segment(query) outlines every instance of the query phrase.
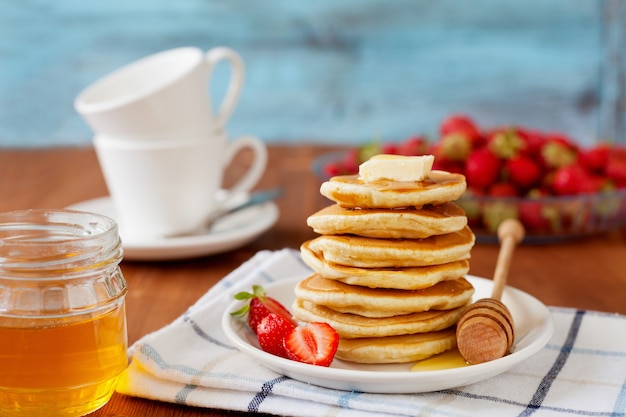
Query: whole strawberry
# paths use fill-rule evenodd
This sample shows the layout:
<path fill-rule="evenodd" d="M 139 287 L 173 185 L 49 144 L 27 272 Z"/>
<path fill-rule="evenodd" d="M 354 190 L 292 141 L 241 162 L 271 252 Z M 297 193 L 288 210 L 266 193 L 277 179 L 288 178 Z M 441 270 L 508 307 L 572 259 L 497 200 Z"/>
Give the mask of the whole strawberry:
<path fill-rule="evenodd" d="M 270 313 L 263 318 L 256 329 L 257 337 L 260 346 L 262 350 L 271 354 L 285 358 L 289 358 L 289 355 L 285 347 L 285 338 L 296 328 L 291 321 L 276 313 Z"/>
<path fill-rule="evenodd" d="M 529 189 L 536 185 L 540 181 L 542 172 L 540 165 L 536 161 L 529 157 L 524 155 L 519 155 L 508 160 L 505 165 L 508 175 L 509 180 L 522 189 Z"/>
<path fill-rule="evenodd" d="M 583 193 L 596 192 L 599 184 L 583 167 L 578 164 L 573 164 L 558 168 L 555 172 L 552 181 L 552 188 L 556 195 L 573 195 Z"/>
<path fill-rule="evenodd" d="M 264 318 L 271 313 L 280 315 L 294 326 L 297 324 L 293 319 L 291 313 L 278 301 L 271 297 L 267 296 L 263 287 L 255 284 L 252 288 L 252 293 L 246 292 L 237 293 L 234 298 L 241 301 L 250 300 L 243 307 L 238 310 L 230 314 L 235 317 L 242 317 L 247 314 L 248 323 L 251 329 L 256 333 L 257 327 Z"/>
<path fill-rule="evenodd" d="M 499 159 L 486 147 L 482 147 L 475 150 L 469 155 L 465 163 L 465 174 L 468 186 L 474 188 L 483 189 L 496 182 L 500 171 L 501 163 Z"/>
<path fill-rule="evenodd" d="M 448 117 L 440 124 L 440 132 L 442 137 L 452 134 L 455 134 L 463 136 L 468 139 L 471 145 L 475 145 L 480 139 L 481 135 L 479 129 L 473 120 L 466 115 L 456 114 Z"/>

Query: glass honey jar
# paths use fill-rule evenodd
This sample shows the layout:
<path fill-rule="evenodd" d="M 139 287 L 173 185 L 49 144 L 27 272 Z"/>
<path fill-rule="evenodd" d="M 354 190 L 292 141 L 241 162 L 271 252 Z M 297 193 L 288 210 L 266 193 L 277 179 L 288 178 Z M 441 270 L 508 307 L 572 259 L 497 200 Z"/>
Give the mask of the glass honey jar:
<path fill-rule="evenodd" d="M 96 214 L 66 210 L 26 210 L 0 213 L 0 416 L 83 416 L 103 406 L 113 394 L 117 379 L 128 364 L 125 306 L 126 284 L 119 266 L 122 258 L 122 249 L 116 223 L 111 219 Z"/>

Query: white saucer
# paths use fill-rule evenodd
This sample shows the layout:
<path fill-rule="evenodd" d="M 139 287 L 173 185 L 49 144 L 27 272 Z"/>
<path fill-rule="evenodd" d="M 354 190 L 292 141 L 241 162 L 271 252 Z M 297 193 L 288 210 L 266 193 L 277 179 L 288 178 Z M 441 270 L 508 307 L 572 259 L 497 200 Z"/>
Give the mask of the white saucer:
<path fill-rule="evenodd" d="M 233 318 L 229 313 L 241 307 L 241 301 L 233 301 L 222 315 L 222 326 L 226 335 L 239 350 L 253 357 L 261 364 L 274 371 L 300 381 L 333 389 L 374 393 L 394 393 L 401 394 L 438 391 L 475 383 L 502 373 L 530 357 L 545 346 L 554 332 L 554 326 L 551 314 L 545 305 L 532 296 L 515 288 L 507 287 L 504 292 L 502 300 L 509 308 L 513 316 L 517 335 L 512 353 L 500 359 L 485 363 L 457 368 L 428 371 L 409 371 L 414 363 L 402 364 L 380 365 L 357 364 L 335 359 L 330 367 L 315 366 L 293 361 L 269 354 L 260 349 L 256 336 L 242 320 Z M 287 306 L 291 306 L 294 299 L 294 287 L 301 278 L 265 285 L 266 292 Z M 475 286 L 474 300 L 490 296 L 493 281 L 468 275 L 467 279 Z"/>
<path fill-rule="evenodd" d="M 272 226 L 277 221 L 279 212 L 277 207 L 272 201 L 243 209 L 225 216 L 215 223 L 210 233 L 197 235 L 166 238 L 157 238 L 144 241 L 125 239 L 121 231 L 122 244 L 124 249 L 124 259 L 150 261 L 184 259 L 220 253 L 242 246 L 250 242 Z M 80 202 L 67 207 L 69 209 L 92 212 L 108 216 L 115 219 L 115 211 L 111 199 L 107 196 Z"/>

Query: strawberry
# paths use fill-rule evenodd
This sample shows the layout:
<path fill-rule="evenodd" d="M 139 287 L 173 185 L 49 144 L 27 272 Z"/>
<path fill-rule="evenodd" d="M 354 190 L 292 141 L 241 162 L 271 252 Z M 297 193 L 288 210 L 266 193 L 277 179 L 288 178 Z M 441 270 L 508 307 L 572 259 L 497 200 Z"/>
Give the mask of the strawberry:
<path fill-rule="evenodd" d="M 605 170 L 605 173 L 608 178 L 613 181 L 617 188 L 622 188 L 626 187 L 626 148 L 616 148 L 612 150 L 609 156 Z"/>
<path fill-rule="evenodd" d="M 465 175 L 469 186 L 475 188 L 484 188 L 496 182 L 500 169 L 501 164 L 498 158 L 486 147 L 475 149 L 468 157 L 465 164 Z"/>
<path fill-rule="evenodd" d="M 271 354 L 285 358 L 289 357 L 284 343 L 286 336 L 292 332 L 296 327 L 292 321 L 287 319 L 281 315 L 274 313 L 268 313 L 260 322 L 257 328 L 257 338 L 262 349 L 262 350 Z"/>
<path fill-rule="evenodd" d="M 577 160 L 578 152 L 578 148 L 570 139 L 563 135 L 559 134 L 551 134 L 546 139 L 546 141 L 541 148 L 540 152 L 546 166 L 553 168 L 558 168 L 573 164 Z"/>
<path fill-rule="evenodd" d="M 258 326 L 265 316 L 274 313 L 280 315 L 295 326 L 297 323 L 293 320 L 290 312 L 278 301 L 273 298 L 267 296 L 262 286 L 254 285 L 252 293 L 246 292 L 237 293 L 234 298 L 238 300 L 251 300 L 240 309 L 231 313 L 232 316 L 238 317 L 242 317 L 247 314 L 248 316 L 248 323 L 251 329 L 256 333 Z"/>
<path fill-rule="evenodd" d="M 440 143 L 440 151 L 447 160 L 454 161 L 465 161 L 472 150 L 472 143 L 470 138 L 461 133 L 451 133 L 441 138 Z"/>
<path fill-rule="evenodd" d="M 509 182 L 497 182 L 490 186 L 488 190 L 487 195 L 491 197 L 515 197 L 519 196 L 517 188 Z"/>
<path fill-rule="evenodd" d="M 359 166 L 361 162 L 359 158 L 359 153 L 357 149 L 352 149 L 347 152 L 344 156 L 342 161 L 343 169 L 345 174 L 353 174 L 358 172 Z"/>
<path fill-rule="evenodd" d="M 489 149 L 498 157 L 504 159 L 509 159 L 518 155 L 526 147 L 526 143 L 517 133 L 515 129 L 507 128 L 495 132 L 490 136 L 488 143 Z"/>
<path fill-rule="evenodd" d="M 492 201 L 494 202 L 485 203 L 483 207 L 483 217 L 482 219 L 484 227 L 491 233 L 495 233 L 500 223 L 505 220 L 511 218 L 518 219 L 518 210 L 516 204 L 503 201 Z"/>
<path fill-rule="evenodd" d="M 594 172 L 601 173 L 605 168 L 607 164 L 611 150 L 610 145 L 606 144 L 600 144 L 592 147 L 588 149 L 581 150 L 579 154 L 579 160 L 582 166 L 586 169 Z"/>
<path fill-rule="evenodd" d="M 505 166 L 508 173 L 508 178 L 519 187 L 525 189 L 531 188 L 533 186 L 541 179 L 541 168 L 537 162 L 528 156 L 523 155 L 519 155 L 506 161 Z"/>
<path fill-rule="evenodd" d="M 478 127 L 470 117 L 458 114 L 456 115 L 451 115 L 442 122 L 440 126 L 440 132 L 442 137 L 452 134 L 459 134 L 467 138 L 472 145 L 479 141 L 481 136 Z"/>
<path fill-rule="evenodd" d="M 514 128 L 518 136 L 526 143 L 521 151 L 525 154 L 533 157 L 540 154 L 540 150 L 543 145 L 545 141 L 544 137 L 542 133 L 537 131 L 519 127 Z"/>
<path fill-rule="evenodd" d="M 324 175 L 330 178 L 331 177 L 337 176 L 342 174 L 343 169 L 340 163 L 335 161 L 333 161 L 324 165 L 322 169 Z"/>
<path fill-rule="evenodd" d="M 424 155 L 428 150 L 428 142 L 423 137 L 419 136 L 413 136 L 401 143 L 397 147 L 397 154 L 408 156 L 415 156 Z"/>
<path fill-rule="evenodd" d="M 552 188 L 556 195 L 573 195 L 583 192 L 587 192 L 591 189 L 589 176 L 581 166 L 576 164 L 560 167 L 555 172 L 552 181 Z"/>
<path fill-rule="evenodd" d="M 284 344 L 288 357 L 293 360 L 310 364 L 329 367 L 335 355 L 339 341 L 339 337 L 336 331 L 331 326 L 326 323 L 320 322 L 311 322 L 303 326 L 299 326 L 292 329 L 286 336 L 284 340 Z"/>
<path fill-rule="evenodd" d="M 525 199 L 518 205 L 520 220 L 529 231 L 535 233 L 549 231 L 550 229 L 550 220 L 543 215 L 543 203 L 532 198 L 530 199 Z"/>

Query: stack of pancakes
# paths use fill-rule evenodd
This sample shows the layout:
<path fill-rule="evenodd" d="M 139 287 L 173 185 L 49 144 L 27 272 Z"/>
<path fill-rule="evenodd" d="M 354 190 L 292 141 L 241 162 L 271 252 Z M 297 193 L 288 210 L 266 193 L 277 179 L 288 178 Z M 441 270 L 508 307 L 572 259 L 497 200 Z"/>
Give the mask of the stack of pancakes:
<path fill-rule="evenodd" d="M 473 286 L 463 277 L 468 273 L 470 253 L 474 243 L 474 235 L 468 227 L 464 211 L 453 202 L 465 191 L 466 183 L 462 175 L 432 170 L 426 179 L 419 181 L 397 181 L 382 179 L 366 182 L 356 175 L 334 177 L 321 185 L 321 193 L 336 203 L 310 216 L 306 222 L 320 236 L 302 244 L 301 253 L 304 262 L 314 270 L 313 274 L 299 283 L 295 290 L 296 299 L 292 307 L 295 318 L 305 322 L 322 321 L 334 326 L 340 337 L 336 358 L 359 363 L 399 363 L 420 360 L 455 347 L 455 325 L 473 295 Z"/>

